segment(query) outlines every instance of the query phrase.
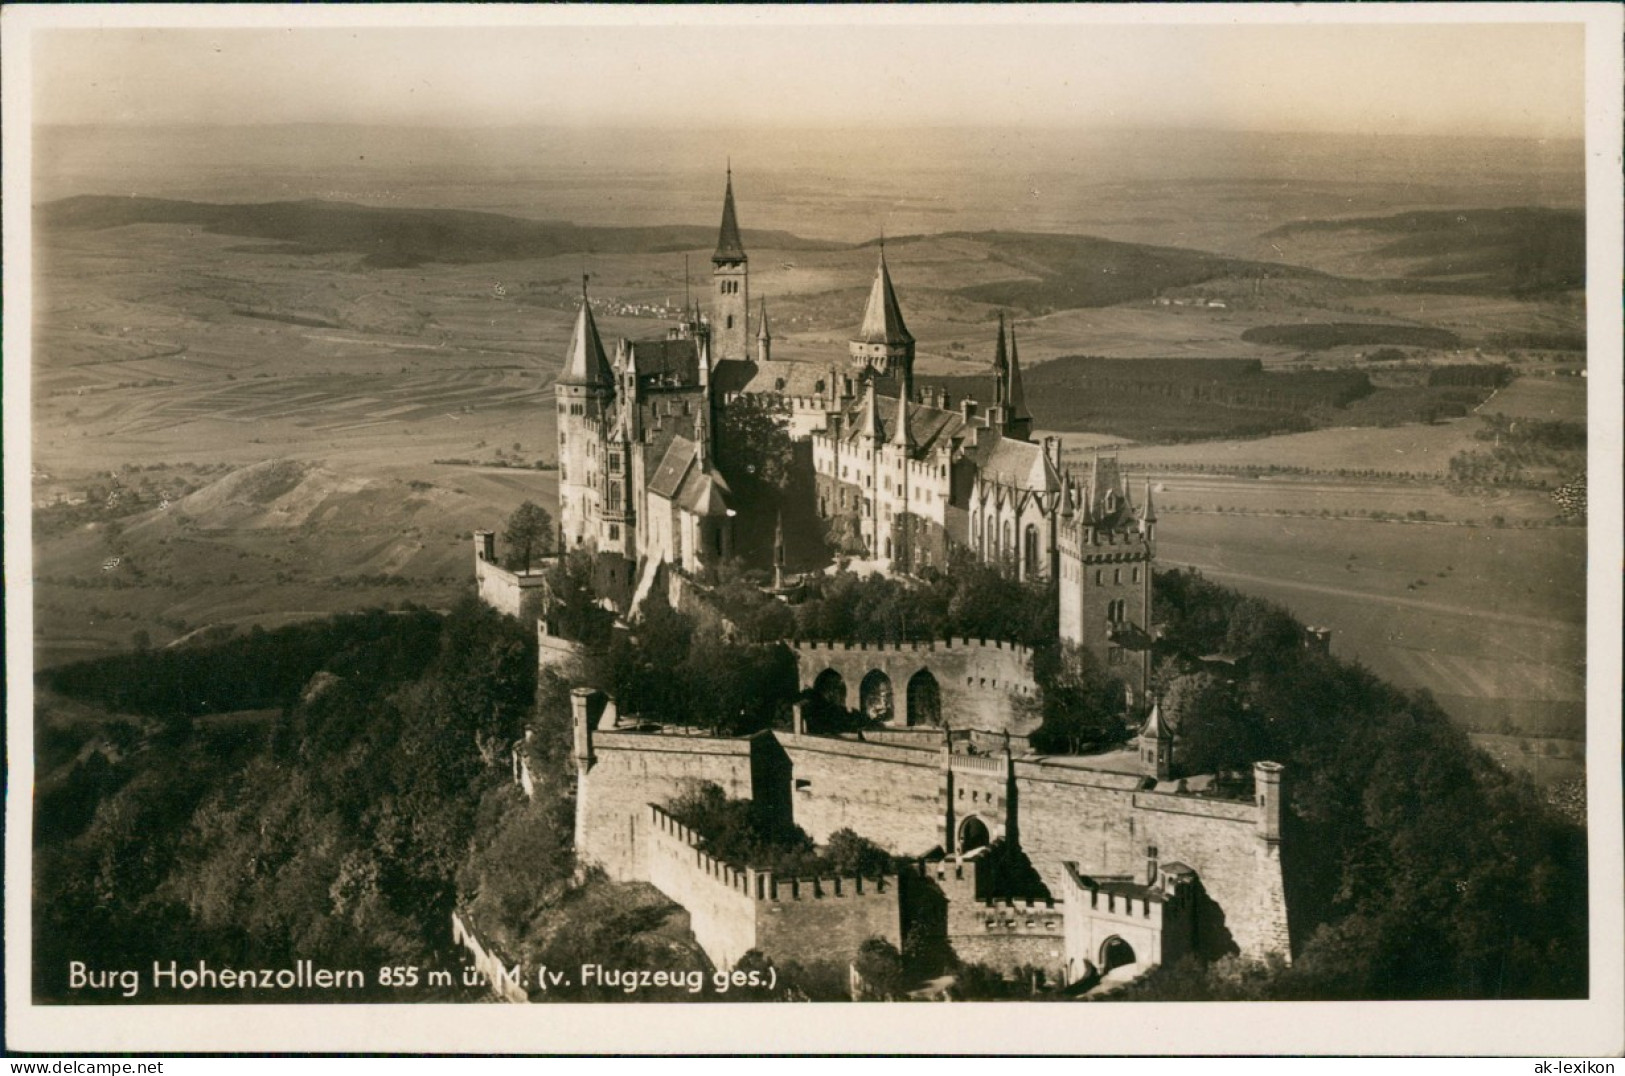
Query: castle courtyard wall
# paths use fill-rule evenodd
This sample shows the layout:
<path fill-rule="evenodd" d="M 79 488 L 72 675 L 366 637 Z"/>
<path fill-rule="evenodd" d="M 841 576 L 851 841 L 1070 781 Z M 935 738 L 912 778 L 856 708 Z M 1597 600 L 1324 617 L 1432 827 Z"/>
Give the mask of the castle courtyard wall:
<path fill-rule="evenodd" d="M 757 947 L 755 902 L 750 892 L 754 872 L 741 871 L 713 858 L 696 847 L 697 836 L 655 806 L 644 806 L 641 819 L 647 834 L 643 867 L 648 882 L 687 910 L 695 939 L 715 967 L 728 970 L 748 951 Z"/>
<path fill-rule="evenodd" d="M 779 733 L 775 735 L 790 760 L 791 806 L 793 821 L 821 844 L 835 831 L 846 827 L 900 855 L 918 855 L 944 845 L 944 787 L 940 751 L 853 742 L 839 739 Z"/>

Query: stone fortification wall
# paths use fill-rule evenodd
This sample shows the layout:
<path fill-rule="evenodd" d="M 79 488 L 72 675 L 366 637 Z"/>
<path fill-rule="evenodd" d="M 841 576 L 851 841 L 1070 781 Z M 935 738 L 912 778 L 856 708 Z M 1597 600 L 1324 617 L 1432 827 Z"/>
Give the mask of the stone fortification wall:
<path fill-rule="evenodd" d="M 638 880 L 644 876 L 646 852 L 643 845 L 648 803 L 669 801 L 699 782 L 714 782 L 731 798 L 752 798 L 751 744 L 748 740 L 652 733 L 594 731 L 591 735 L 591 759 L 577 789 L 577 853 L 580 861 L 599 865 L 615 880 Z"/>
<path fill-rule="evenodd" d="M 842 678 L 847 708 L 858 709 L 863 679 L 876 670 L 887 676 L 894 701 L 894 725 L 923 724 L 923 708 L 910 702 L 917 697 L 909 686 L 921 672 L 934 678 L 940 702 L 941 722 L 956 729 L 972 728 L 1010 733 L 1023 738 L 1040 724 L 1036 711 L 1027 705 L 1038 697 L 1031 670 L 1031 650 L 1010 642 L 957 639 L 893 644 L 857 644 L 793 641 L 788 644 L 797 659 L 801 688 L 810 690 L 824 672 L 832 670 Z"/>
<path fill-rule="evenodd" d="M 823 842 L 838 829 L 849 828 L 898 854 L 917 855 L 945 845 L 944 821 L 946 792 L 940 751 L 847 741 L 833 738 L 776 733 L 776 737 L 789 759 L 792 818 L 816 841 Z"/>
<path fill-rule="evenodd" d="M 889 876 L 878 878 L 767 879 L 762 898 L 755 903 L 756 947 L 776 962 L 851 961 L 866 940 L 881 937 L 900 949 L 902 944 L 902 921 L 899 878 Z"/>
<path fill-rule="evenodd" d="M 1038 968 L 1054 980 L 1071 981 L 1067 974 L 1065 906 L 1059 901 L 978 899 L 974 863 L 945 861 L 924 866 L 925 877 L 936 884 L 946 901 L 946 936 L 955 953 L 964 962 L 985 965 L 1009 976 L 1022 968 Z"/>
<path fill-rule="evenodd" d="M 757 949 L 776 962 L 849 961 L 868 938 L 879 937 L 901 946 L 901 907 L 896 876 L 868 879 L 841 877 L 813 879 L 775 879 L 770 872 L 738 868 L 716 859 L 699 848 L 699 836 L 654 805 L 646 806 L 647 881 L 688 910 L 696 939 L 716 968 L 729 969 L 750 949 Z"/>
<path fill-rule="evenodd" d="M 1262 838 L 1260 809 L 1253 804 L 1137 789 L 1139 779 L 1018 759 L 1015 765 L 1021 844 L 1052 893 L 1066 892 L 1064 861 L 1075 860 L 1081 874 L 1136 877 L 1144 870 L 1148 848 L 1155 847 L 1162 861 L 1182 861 L 1197 873 L 1208 898 L 1197 908 L 1196 932 L 1200 948 L 1215 953 L 1232 945 L 1246 953 L 1288 952 L 1282 879 L 1276 846 Z"/>
<path fill-rule="evenodd" d="M 648 882 L 687 910 L 695 939 L 715 967 L 728 970 L 749 950 L 757 947 L 754 891 L 756 872 L 740 870 L 705 853 L 698 846 L 698 836 L 655 805 L 644 807 L 647 836 L 644 867 Z"/>
<path fill-rule="evenodd" d="M 518 574 L 503 568 L 491 561 L 476 557 L 475 570 L 477 592 L 481 601 L 495 609 L 528 623 L 541 617 L 546 584 L 544 571 L 538 570 Z"/>

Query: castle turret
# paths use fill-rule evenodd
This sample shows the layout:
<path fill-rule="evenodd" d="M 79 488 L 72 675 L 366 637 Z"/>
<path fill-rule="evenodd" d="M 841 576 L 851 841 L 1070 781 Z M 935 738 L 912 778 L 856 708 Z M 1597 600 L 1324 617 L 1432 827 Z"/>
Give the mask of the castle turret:
<path fill-rule="evenodd" d="M 853 365 L 869 372 L 883 375 L 897 372 L 906 380 L 911 380 L 915 341 L 904 322 L 891 279 L 882 244 L 876 272 L 860 330 L 849 346 Z"/>
<path fill-rule="evenodd" d="M 714 350 L 713 361 L 748 360 L 750 356 L 750 339 L 748 321 L 749 297 L 748 261 L 737 220 L 729 165 L 723 211 L 716 250 L 713 255 L 714 317 L 711 328 Z"/>
<path fill-rule="evenodd" d="M 1171 780 L 1174 776 L 1174 732 L 1163 716 L 1160 703 L 1154 700 L 1150 714 L 1142 728 L 1139 737 L 1140 759 L 1144 773 L 1161 781 Z"/>
<path fill-rule="evenodd" d="M 1281 764 L 1271 761 L 1259 761 L 1254 764 L 1255 801 L 1259 811 L 1259 837 L 1269 845 L 1278 845 L 1281 839 L 1282 797 L 1282 777 L 1284 768 Z"/>
<path fill-rule="evenodd" d="M 1152 585 L 1155 550 L 1141 513 L 1135 514 L 1115 459 L 1097 456 L 1082 484 L 1073 516 L 1066 517 L 1064 505 L 1057 527 L 1059 574 L 1059 626 L 1061 639 L 1089 649 L 1109 672 L 1122 680 L 1128 688 L 1132 705 L 1143 698 L 1150 677 Z"/>
<path fill-rule="evenodd" d="M 592 312 L 587 290 L 588 277 L 583 276 L 581 304 L 561 373 L 554 386 L 558 406 L 560 522 L 567 548 L 595 547 L 600 519 L 598 486 L 595 481 L 593 462 L 597 457 L 596 444 L 603 439 L 605 411 L 615 394 L 614 374 L 606 356 Z"/>

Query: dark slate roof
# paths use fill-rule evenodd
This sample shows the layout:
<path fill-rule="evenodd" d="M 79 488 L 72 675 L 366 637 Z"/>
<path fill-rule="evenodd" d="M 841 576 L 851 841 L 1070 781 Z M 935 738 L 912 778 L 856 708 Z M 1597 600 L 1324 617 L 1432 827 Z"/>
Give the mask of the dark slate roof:
<path fill-rule="evenodd" d="M 764 364 L 751 360 L 721 360 L 712 367 L 712 383 L 714 390 L 726 396 L 733 393 L 777 393 L 789 396 L 813 396 L 825 391 L 818 386 L 828 383 L 830 371 L 828 366 L 815 363 L 774 359 Z"/>
<path fill-rule="evenodd" d="M 863 343 L 903 345 L 915 342 L 904 322 L 882 250 L 862 323 L 856 340 Z"/>
<path fill-rule="evenodd" d="M 985 437 L 969 454 L 979 468 L 984 481 L 995 482 L 1023 490 L 1057 492 L 1061 489 L 1061 478 L 1040 444 L 1007 437 Z"/>
<path fill-rule="evenodd" d="M 633 362 L 640 378 L 668 379 L 680 384 L 693 385 L 698 383 L 699 350 L 697 340 L 691 338 L 658 338 L 628 342 Z"/>
<path fill-rule="evenodd" d="M 966 425 L 962 413 L 956 410 L 946 410 L 911 401 L 908 410 L 909 433 L 918 456 L 950 444 L 953 439 L 962 435 Z M 894 434 L 898 411 L 897 396 L 885 396 L 877 394 L 875 400 L 875 418 L 879 439 L 888 441 Z M 854 441 L 864 434 L 867 393 L 847 406 L 843 424 L 844 440 Z M 874 379 L 878 387 L 881 379 Z"/>
<path fill-rule="evenodd" d="M 713 256 L 713 263 L 747 261 L 737 221 L 732 188 L 730 171 L 727 182 L 723 212 L 716 252 Z"/>

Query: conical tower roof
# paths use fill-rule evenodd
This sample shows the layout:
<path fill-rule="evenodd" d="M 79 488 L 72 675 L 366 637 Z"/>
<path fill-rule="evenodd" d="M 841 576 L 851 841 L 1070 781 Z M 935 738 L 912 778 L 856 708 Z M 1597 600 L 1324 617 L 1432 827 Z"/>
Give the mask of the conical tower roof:
<path fill-rule="evenodd" d="M 731 166 L 728 175 L 723 212 L 717 247 L 712 259 L 714 264 L 746 261 L 747 257 L 744 250 L 737 221 L 734 199 L 731 182 Z"/>
<path fill-rule="evenodd" d="M 760 340 L 771 341 L 771 336 L 768 322 L 767 307 L 764 299 L 760 305 L 760 322 L 757 337 Z"/>
<path fill-rule="evenodd" d="M 857 340 L 867 344 L 910 345 L 915 343 L 904 322 L 890 276 L 882 246 L 876 273 Z"/>
<path fill-rule="evenodd" d="M 881 425 L 879 420 L 874 381 L 871 379 L 866 381 L 866 390 L 859 421 L 856 432 L 862 435 L 878 440 L 881 435 Z"/>
<path fill-rule="evenodd" d="M 1012 322 L 1009 332 L 1009 360 L 1008 364 L 1006 400 L 1010 413 L 1010 418 L 1016 421 L 1031 420 L 1032 416 L 1026 405 L 1017 349 L 1015 327 Z"/>
<path fill-rule="evenodd" d="M 898 400 L 898 408 L 893 430 L 891 432 L 890 441 L 892 445 L 911 450 L 916 447 L 916 442 L 911 433 L 909 417 L 909 401 L 907 389 L 900 384 Z"/>
<path fill-rule="evenodd" d="M 558 380 L 560 384 L 600 387 L 612 387 L 613 375 L 594 320 L 587 294 L 587 279 L 584 275 L 581 304 L 562 372 Z"/>
<path fill-rule="evenodd" d="M 1144 738 L 1155 740 L 1172 740 L 1175 734 L 1161 711 L 1160 700 L 1154 700 L 1150 713 L 1141 731 L 1140 735 Z"/>

